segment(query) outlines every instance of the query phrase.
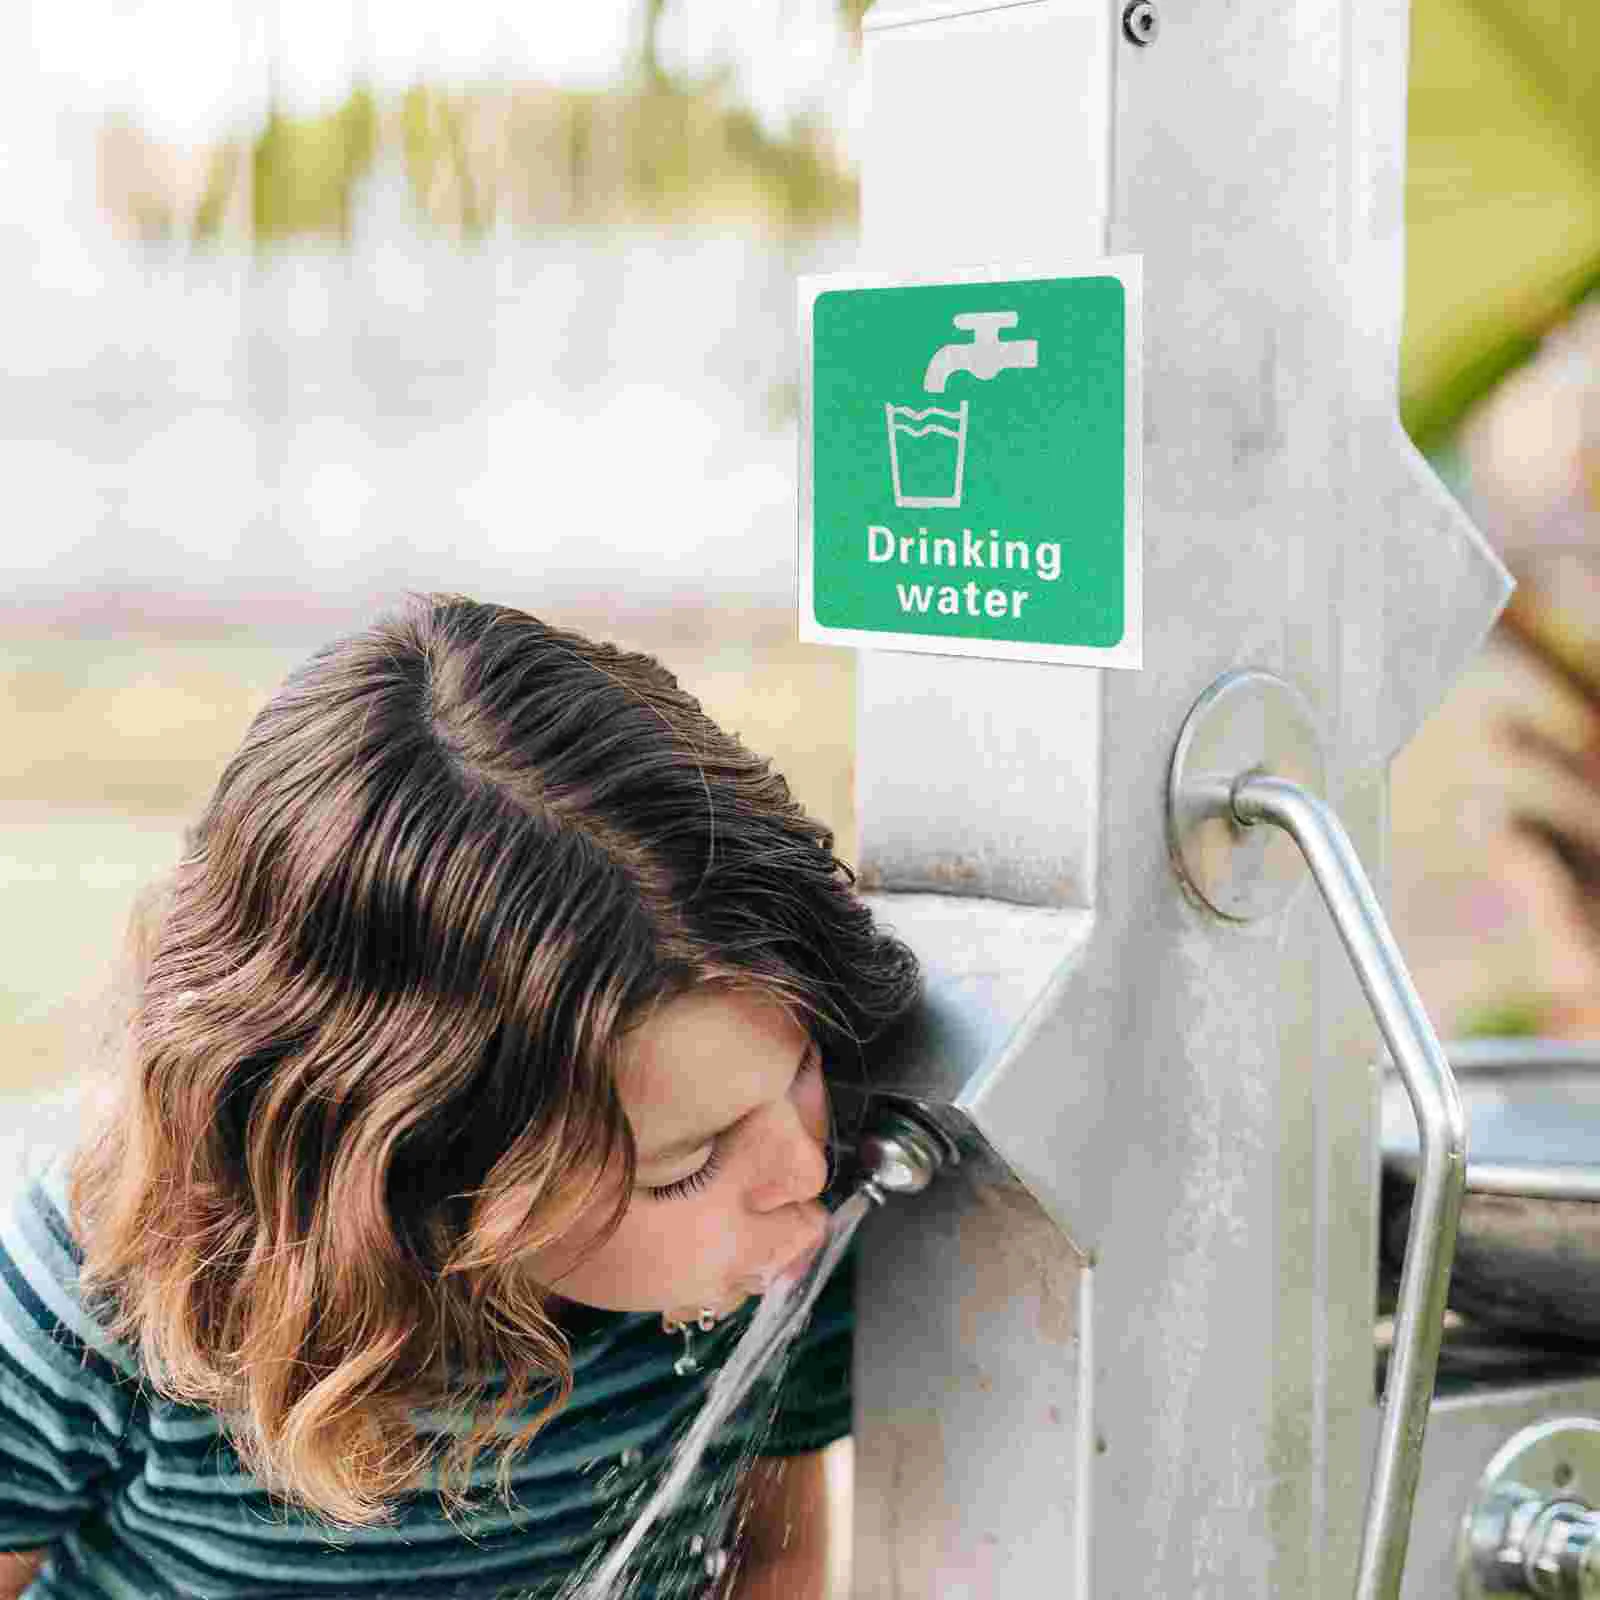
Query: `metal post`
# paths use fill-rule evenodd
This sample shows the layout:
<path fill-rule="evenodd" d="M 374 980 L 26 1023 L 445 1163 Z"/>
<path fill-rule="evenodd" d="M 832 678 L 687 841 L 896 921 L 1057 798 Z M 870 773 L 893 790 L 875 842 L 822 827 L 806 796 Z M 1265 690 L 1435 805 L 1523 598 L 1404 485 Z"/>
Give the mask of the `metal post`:
<path fill-rule="evenodd" d="M 1324 730 L 1325 797 L 1382 894 L 1387 765 L 1476 650 L 1510 591 L 1509 577 L 1403 434 L 1394 409 L 1402 275 L 1407 6 L 1400 0 L 1215 8 L 1163 3 L 1137 43 L 1104 0 L 877 0 L 864 19 L 869 112 L 862 142 L 863 272 L 1137 255 L 1144 269 L 1143 653 L 1138 671 L 861 651 L 856 748 L 861 882 L 875 911 L 922 954 L 932 982 L 923 1026 L 876 1084 L 938 1120 L 962 1145 L 960 1168 L 863 1223 L 856 1375 L 856 1593 L 868 1600 L 1028 1595 L 1094 1600 L 1346 1595 L 1358 1564 L 1374 1374 L 1377 1033 L 1352 967 L 1316 897 L 1289 898 L 1273 916 L 1231 923 L 1192 903 L 1168 858 L 1163 785 L 1184 714 L 1220 675 L 1252 663 L 1295 685 Z M 1273 734 L 1270 706 L 1236 723 L 1242 747 Z M 1276 830 L 1243 829 L 1268 875 Z"/>

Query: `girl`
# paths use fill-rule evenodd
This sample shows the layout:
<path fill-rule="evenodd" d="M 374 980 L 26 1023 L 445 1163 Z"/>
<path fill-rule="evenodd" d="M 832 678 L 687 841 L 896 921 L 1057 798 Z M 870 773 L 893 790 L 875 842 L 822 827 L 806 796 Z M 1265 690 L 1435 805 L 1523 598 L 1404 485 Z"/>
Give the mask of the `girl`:
<path fill-rule="evenodd" d="M 121 1056 L 104 1112 L 82 1143 L 23 1185 L 0 1222 L 0 1552 L 0 1592 L 56 1597 L 549 1596 L 620 1536 L 774 1275 L 807 1261 L 826 1229 L 828 1074 L 866 1074 L 866 1046 L 908 1014 L 921 989 L 915 958 L 853 896 L 854 875 L 768 765 L 718 729 L 657 661 L 461 595 L 409 595 L 399 612 L 313 653 L 256 716 L 130 942 L 132 984 L 115 1033 Z M 849 1271 L 829 1282 L 769 1406 L 737 1413 L 702 1464 L 700 1486 L 657 1526 L 638 1594 L 822 1595 L 821 1449 L 850 1430 Z M 484 1505 L 473 1461 L 493 1444 L 497 1495 Z M 728 1475 L 759 1450 L 735 1524 Z"/>

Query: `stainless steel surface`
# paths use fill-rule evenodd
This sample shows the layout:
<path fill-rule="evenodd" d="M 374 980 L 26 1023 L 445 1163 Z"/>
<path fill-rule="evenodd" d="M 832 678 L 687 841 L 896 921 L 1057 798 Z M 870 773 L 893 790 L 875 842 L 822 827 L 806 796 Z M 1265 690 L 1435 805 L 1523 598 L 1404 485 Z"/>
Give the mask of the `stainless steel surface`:
<path fill-rule="evenodd" d="M 1421 1145 L 1421 1168 L 1405 1247 L 1395 1330 L 1355 1587 L 1358 1600 L 1396 1597 L 1402 1580 L 1413 1501 L 1435 1375 L 1452 1258 L 1465 1181 L 1468 1125 L 1448 1060 L 1433 1030 L 1357 856 L 1336 816 L 1321 798 L 1280 776 L 1247 773 L 1231 786 L 1231 812 L 1245 825 L 1267 822 L 1286 831 L 1303 852 L 1402 1077 L 1416 1119 Z"/>
<path fill-rule="evenodd" d="M 1456 1042 L 1448 1048 L 1469 1122 L 1470 1149 L 1449 1303 L 1465 1315 L 1499 1328 L 1524 1330 L 1532 1340 L 1600 1340 L 1600 1176 L 1600 1045 L 1512 1038 Z M 1404 1224 L 1418 1165 L 1417 1142 L 1396 1081 L 1384 1083 L 1381 1130 L 1384 1171 L 1382 1242 L 1385 1258 L 1395 1258 L 1395 1235 Z"/>
<path fill-rule="evenodd" d="M 1600 1070 L 1600 1042 L 1521 1036 L 1463 1038 L 1450 1044 L 1450 1057 L 1453 1070 L 1463 1079 L 1475 1079 L 1482 1075 L 1504 1074 L 1515 1075 L 1527 1072 L 1559 1072 L 1567 1069 Z"/>
<path fill-rule="evenodd" d="M 1202 694 L 1187 716 L 1175 747 L 1168 782 L 1168 838 L 1174 864 L 1184 882 L 1217 914 L 1235 921 L 1249 921 L 1278 912 L 1306 881 L 1305 863 L 1292 837 L 1282 829 L 1252 829 L 1235 819 L 1229 801 L 1233 781 L 1248 770 L 1262 767 L 1319 795 L 1326 789 L 1322 743 L 1311 708 L 1294 687 L 1271 673 L 1246 669 L 1225 674 Z"/>
<path fill-rule="evenodd" d="M 933 894 L 867 895 L 878 920 L 904 937 L 917 952 L 925 974 L 925 1003 L 903 1031 L 897 1055 L 871 1088 L 914 1106 L 921 1117 L 938 1125 L 964 1152 L 988 1141 L 975 1113 L 987 1087 L 1005 1078 L 1019 1054 L 1027 1049 L 1048 1007 L 1050 994 L 1087 948 L 1096 924 L 1092 913 L 1074 907 L 1055 910 Z M 840 1084 L 833 1088 L 843 1128 L 857 1127 L 870 1112 L 863 1087 Z M 1064 1219 L 1064 1202 L 1054 1173 L 1031 1172 L 1028 1179 L 1042 1206 Z M 1066 1084 L 1075 1073 L 1072 1062 L 1063 1062 L 1058 1069 Z"/>
<path fill-rule="evenodd" d="M 1466 1183 L 1468 1192 L 1561 1200 L 1600 1200 L 1600 1044 L 1513 1037 L 1451 1043 L 1447 1054 L 1460 1077 L 1472 1136 Z M 1413 1181 L 1419 1164 L 1416 1142 L 1409 1120 L 1398 1114 L 1396 1086 L 1386 1084 L 1382 1112 L 1382 1147 L 1385 1167 Z"/>
<path fill-rule="evenodd" d="M 1080 1596 L 1096 1508 L 1078 1493 L 1096 1460 L 1096 1422 L 1087 1375 L 1095 1366 L 1094 1270 L 1024 1187 L 981 1159 L 968 1159 L 912 1199 L 872 1209 L 861 1224 L 862 1260 L 857 1319 L 853 1597 L 897 1596 L 904 1600 L 1009 1600 L 1012 1596 Z M 1096 1591 L 1106 1596 L 1150 1594 L 1129 1572 L 1127 1583 Z M 1120 1359 L 1114 1339 L 1100 1361 Z"/>
<path fill-rule="evenodd" d="M 1510 1197 L 1559 1201 L 1583 1201 L 1589 1204 L 1600 1199 L 1600 1168 L 1581 1168 L 1569 1165 L 1528 1163 L 1509 1166 L 1486 1162 L 1468 1168 L 1468 1194 L 1492 1194 Z M 1416 1154 L 1396 1157 L 1393 1168 L 1411 1181 L 1415 1180 L 1418 1163 Z"/>
<path fill-rule="evenodd" d="M 1379 891 L 1385 882 L 1387 761 L 1444 695 L 1506 601 L 1510 578 L 1402 433 L 1394 408 L 1401 300 L 1408 9 L 1392 0 L 1334 0 L 1319 9 L 1162 7 L 1159 44 L 1138 49 L 1122 37 L 1120 5 L 881 0 L 864 15 L 865 116 L 860 135 L 864 272 L 1134 254 L 1144 261 L 1144 666 L 1120 672 L 863 650 L 857 666 L 859 881 L 874 912 L 940 968 L 931 1028 L 882 1072 L 879 1087 L 946 1113 L 962 1135 L 963 1166 L 907 1204 L 875 1208 L 863 1225 L 856 1349 L 855 1593 L 863 1599 L 1241 1600 L 1349 1595 L 1376 1432 L 1372 1342 L 1376 1280 L 1378 1037 L 1358 981 L 1315 894 L 1248 922 L 1225 922 L 1188 899 L 1168 860 L 1167 768 L 1187 710 L 1224 672 L 1252 665 L 1292 683 L 1313 710 L 1325 745 L 1326 795 Z"/>
<path fill-rule="evenodd" d="M 1456 1547 L 1459 1600 L 1505 1600 L 1518 1595 L 1536 1595 L 1551 1600 L 1587 1600 L 1600 1594 L 1600 1512 L 1593 1508 L 1600 1503 L 1600 1421 L 1585 1416 L 1562 1416 L 1525 1427 L 1505 1443 L 1485 1469 L 1461 1521 Z"/>

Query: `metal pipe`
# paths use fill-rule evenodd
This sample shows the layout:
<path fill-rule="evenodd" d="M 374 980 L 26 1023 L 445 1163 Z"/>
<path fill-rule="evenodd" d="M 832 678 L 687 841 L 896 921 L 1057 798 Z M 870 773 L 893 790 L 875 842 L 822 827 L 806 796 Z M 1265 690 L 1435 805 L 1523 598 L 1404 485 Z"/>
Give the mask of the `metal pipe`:
<path fill-rule="evenodd" d="M 1432 1028 L 1355 851 L 1332 809 L 1299 784 L 1252 769 L 1235 780 L 1230 789 L 1231 812 L 1242 827 L 1266 821 L 1290 834 L 1306 860 L 1405 1084 L 1418 1123 L 1421 1169 L 1414 1196 L 1399 1289 L 1395 1330 L 1355 1587 L 1356 1600 L 1393 1600 L 1399 1593 L 1443 1327 L 1446 1295 L 1466 1177 L 1467 1121 L 1447 1058 Z"/>

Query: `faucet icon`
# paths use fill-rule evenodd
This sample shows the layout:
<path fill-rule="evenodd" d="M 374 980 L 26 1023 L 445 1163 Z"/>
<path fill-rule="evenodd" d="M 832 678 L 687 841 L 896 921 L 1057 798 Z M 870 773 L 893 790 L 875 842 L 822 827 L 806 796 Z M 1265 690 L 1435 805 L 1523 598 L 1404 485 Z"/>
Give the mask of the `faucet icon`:
<path fill-rule="evenodd" d="M 957 314 L 952 320 L 956 327 L 974 333 L 973 343 L 949 343 L 939 348 L 927 365 L 923 387 L 928 393 L 942 394 L 950 376 L 957 371 L 968 371 L 977 379 L 986 381 L 1008 368 L 1037 368 L 1037 340 L 1000 341 L 1000 331 L 1017 325 L 1019 314 L 1013 311 Z"/>

